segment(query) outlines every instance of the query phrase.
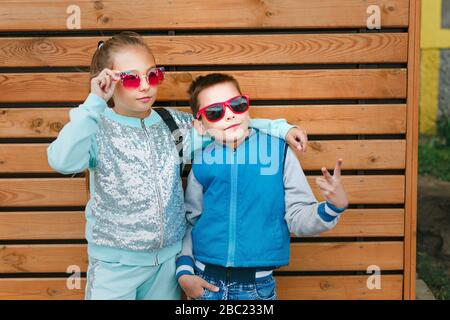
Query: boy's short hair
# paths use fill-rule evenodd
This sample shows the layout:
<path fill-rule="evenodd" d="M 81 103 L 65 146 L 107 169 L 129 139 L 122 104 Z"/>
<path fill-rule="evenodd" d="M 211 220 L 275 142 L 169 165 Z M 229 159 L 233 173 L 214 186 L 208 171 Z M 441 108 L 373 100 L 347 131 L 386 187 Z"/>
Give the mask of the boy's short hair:
<path fill-rule="evenodd" d="M 236 88 L 241 95 L 242 93 L 238 81 L 232 76 L 228 74 L 220 73 L 213 73 L 205 76 L 200 76 L 195 79 L 191 84 L 188 90 L 190 106 L 193 113 L 194 119 L 199 109 L 199 104 L 198 97 L 200 93 L 205 89 L 217 84 L 227 82 L 231 82 Z"/>

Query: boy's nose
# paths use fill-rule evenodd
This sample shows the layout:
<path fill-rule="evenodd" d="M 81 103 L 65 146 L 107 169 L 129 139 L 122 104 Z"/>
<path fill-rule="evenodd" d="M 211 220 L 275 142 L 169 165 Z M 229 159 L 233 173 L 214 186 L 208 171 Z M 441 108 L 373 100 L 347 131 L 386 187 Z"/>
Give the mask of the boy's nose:
<path fill-rule="evenodd" d="M 232 112 L 228 106 L 226 106 L 225 111 L 225 116 L 226 120 L 230 120 L 235 118 L 235 114 Z"/>

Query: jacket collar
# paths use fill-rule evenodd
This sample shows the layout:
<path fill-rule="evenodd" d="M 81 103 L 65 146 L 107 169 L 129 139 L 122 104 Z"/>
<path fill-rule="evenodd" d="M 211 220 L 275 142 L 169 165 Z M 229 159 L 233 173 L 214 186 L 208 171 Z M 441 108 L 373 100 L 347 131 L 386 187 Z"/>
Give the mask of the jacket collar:
<path fill-rule="evenodd" d="M 142 128 L 141 119 L 139 118 L 132 117 L 121 115 L 115 112 L 113 108 L 106 108 L 104 115 L 109 119 L 131 127 L 137 127 Z M 146 127 L 148 127 L 162 120 L 158 113 L 153 110 L 152 110 L 150 114 L 150 115 L 143 119 L 144 122 Z"/>

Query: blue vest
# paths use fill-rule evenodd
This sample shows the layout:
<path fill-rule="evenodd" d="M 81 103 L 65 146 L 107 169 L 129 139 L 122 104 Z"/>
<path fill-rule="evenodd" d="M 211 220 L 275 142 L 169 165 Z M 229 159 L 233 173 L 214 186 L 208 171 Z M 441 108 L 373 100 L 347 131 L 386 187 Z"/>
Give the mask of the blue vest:
<path fill-rule="evenodd" d="M 280 266 L 289 264 L 289 256 L 290 234 L 284 217 L 285 211 L 283 173 L 286 145 L 284 141 L 253 129 L 251 133 L 241 145 L 234 151 L 230 148 L 221 144 L 214 143 L 195 155 L 192 168 L 196 178 L 203 187 L 203 210 L 201 216 L 195 224 L 192 231 L 194 257 L 202 262 L 229 267 L 253 267 Z"/>

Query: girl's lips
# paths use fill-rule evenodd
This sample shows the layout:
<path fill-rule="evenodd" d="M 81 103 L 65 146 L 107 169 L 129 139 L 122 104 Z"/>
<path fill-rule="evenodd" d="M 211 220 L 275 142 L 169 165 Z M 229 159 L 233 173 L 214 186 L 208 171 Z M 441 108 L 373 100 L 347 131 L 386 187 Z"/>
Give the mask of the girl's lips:
<path fill-rule="evenodd" d="M 151 97 L 142 97 L 144 98 L 137 99 L 137 100 L 145 103 L 150 101 L 151 99 Z"/>

